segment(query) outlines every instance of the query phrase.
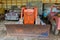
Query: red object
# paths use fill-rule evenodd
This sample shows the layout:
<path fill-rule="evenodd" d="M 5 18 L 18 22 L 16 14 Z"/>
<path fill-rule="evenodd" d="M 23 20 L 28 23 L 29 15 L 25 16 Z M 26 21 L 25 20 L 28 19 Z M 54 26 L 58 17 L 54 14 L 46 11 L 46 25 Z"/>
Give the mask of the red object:
<path fill-rule="evenodd" d="M 57 26 L 57 30 L 60 30 L 60 17 L 54 15 L 59 13 L 55 12 L 52 12 L 52 9 L 55 7 L 55 8 L 60 7 L 60 6 L 55 6 L 54 5 L 51 7 L 51 11 L 49 15 L 49 19 L 52 24 L 53 19 L 55 21 Z"/>
<path fill-rule="evenodd" d="M 60 30 L 60 17 L 56 16 L 54 16 L 53 15 L 52 20 L 56 21 L 56 25 L 58 30 Z"/>

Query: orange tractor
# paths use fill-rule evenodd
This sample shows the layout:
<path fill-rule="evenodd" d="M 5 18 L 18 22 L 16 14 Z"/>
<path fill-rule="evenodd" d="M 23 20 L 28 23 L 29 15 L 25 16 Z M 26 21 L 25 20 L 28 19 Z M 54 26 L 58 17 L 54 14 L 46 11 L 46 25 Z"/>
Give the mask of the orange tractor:
<path fill-rule="evenodd" d="M 56 35 L 58 35 L 60 28 L 60 6 L 58 5 L 53 5 L 51 8 L 50 15 L 49 13 L 48 20 L 51 22 L 52 26 L 52 32 Z"/>
<path fill-rule="evenodd" d="M 40 36 L 44 37 L 48 36 L 47 37 L 49 36 L 49 32 L 50 26 L 48 25 L 40 25 L 40 23 L 39 21 L 41 21 L 36 19 L 38 19 L 37 15 L 38 17 L 37 12 L 38 14 L 37 9 L 36 7 L 32 8 L 26 7 L 28 8 L 24 7 L 23 6 L 21 13 L 21 17 L 18 24 L 4 24 L 6 25 L 7 33 L 7 34 L 14 35 L 22 36 L 25 37 L 23 36 L 27 37 L 25 36 L 32 37 L 40 37 Z M 40 18 L 39 17 L 39 19 L 40 19 Z M 19 23 L 20 23 L 20 24 L 19 25 Z M 39 22 L 39 23 L 38 23 L 38 22 Z"/>
<path fill-rule="evenodd" d="M 34 24 L 35 20 L 36 22 L 37 16 L 37 8 L 30 9 L 32 8 L 28 9 L 23 7 L 22 9 L 21 18 L 21 20 L 24 16 L 24 20 L 23 23 L 26 24 Z"/>

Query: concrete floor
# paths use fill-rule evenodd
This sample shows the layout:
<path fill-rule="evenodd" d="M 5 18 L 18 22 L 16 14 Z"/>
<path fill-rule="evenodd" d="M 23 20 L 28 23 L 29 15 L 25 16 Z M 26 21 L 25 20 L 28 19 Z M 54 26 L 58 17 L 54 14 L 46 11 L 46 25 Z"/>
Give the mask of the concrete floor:
<path fill-rule="evenodd" d="M 3 24 L 8 23 L 14 23 L 18 21 L 1 21 L 0 24 L 0 40 L 60 40 L 60 33 L 58 36 L 54 36 L 51 32 L 49 38 L 45 39 L 37 38 L 26 37 L 14 36 L 7 35 L 5 25 Z"/>

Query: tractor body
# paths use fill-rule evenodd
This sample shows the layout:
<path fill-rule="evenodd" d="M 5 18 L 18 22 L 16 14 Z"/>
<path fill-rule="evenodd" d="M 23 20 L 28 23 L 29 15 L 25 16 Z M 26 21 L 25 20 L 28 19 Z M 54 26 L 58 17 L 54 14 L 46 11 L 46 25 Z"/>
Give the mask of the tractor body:
<path fill-rule="evenodd" d="M 16 35 L 14 36 L 18 35 L 17 36 L 30 37 L 44 37 L 45 38 L 49 36 L 49 34 L 50 26 L 48 25 L 41 25 L 40 22 L 40 18 L 36 17 L 39 15 L 37 15 L 38 11 L 37 13 L 37 8 L 36 7 L 32 8 L 27 7 L 29 8 L 23 7 L 21 11 L 21 17 L 19 21 L 18 20 L 19 23 L 12 24 L 6 23 L 5 26 L 6 24 L 7 34 L 12 35 Z M 39 19 L 39 20 L 38 21 L 38 19 Z"/>
<path fill-rule="evenodd" d="M 51 22 L 52 26 L 52 32 L 56 35 L 58 35 L 60 28 L 60 24 L 59 26 L 60 22 L 59 19 L 60 21 L 60 16 L 59 18 L 60 14 L 60 11 L 59 13 L 60 9 L 59 8 L 60 6 L 52 6 L 51 9 L 50 13 L 48 17 L 48 20 Z M 54 8 L 54 9 L 53 10 L 53 8 Z"/>

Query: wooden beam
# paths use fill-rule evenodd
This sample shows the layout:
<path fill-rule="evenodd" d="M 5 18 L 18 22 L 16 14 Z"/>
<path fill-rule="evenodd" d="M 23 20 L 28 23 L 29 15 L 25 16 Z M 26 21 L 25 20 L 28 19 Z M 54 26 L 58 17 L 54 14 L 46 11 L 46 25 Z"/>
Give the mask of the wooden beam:
<path fill-rule="evenodd" d="M 16 1 L 16 7 L 17 5 L 17 0 Z"/>
<path fill-rule="evenodd" d="M 47 0 L 43 0 L 43 3 L 47 2 L 45 1 Z"/>
<path fill-rule="evenodd" d="M 55 0 L 55 3 L 58 3 L 58 0 Z"/>
<path fill-rule="evenodd" d="M 12 0 L 11 1 L 11 7 L 12 5 Z"/>
<path fill-rule="evenodd" d="M 51 0 L 49 0 L 49 3 L 51 3 Z"/>

